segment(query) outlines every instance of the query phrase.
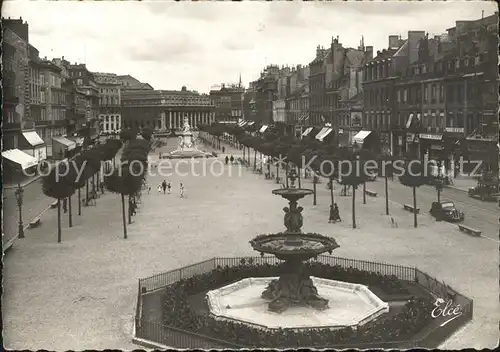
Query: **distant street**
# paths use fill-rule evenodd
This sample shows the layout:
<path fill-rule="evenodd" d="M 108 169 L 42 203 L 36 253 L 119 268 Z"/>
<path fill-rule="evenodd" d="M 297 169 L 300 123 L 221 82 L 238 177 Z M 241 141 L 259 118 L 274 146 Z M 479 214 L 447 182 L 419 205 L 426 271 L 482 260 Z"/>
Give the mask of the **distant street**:
<path fill-rule="evenodd" d="M 451 188 L 445 188 L 441 194 L 441 199 L 453 201 L 458 209 L 464 211 L 465 215 L 465 219 L 464 224 L 483 231 L 483 236 L 498 241 L 498 218 L 499 218 L 497 206 L 496 202 L 483 202 L 480 200 L 469 197 L 466 192 Z M 411 188 L 405 187 L 395 180 L 394 182 L 389 181 L 389 200 L 402 204 L 412 204 L 413 201 Z M 417 189 L 417 205 L 423 213 L 428 213 L 432 202 L 437 200 L 437 195 L 435 187 L 426 185 Z M 384 180 L 378 178 L 376 182 L 367 182 L 366 188 L 377 192 L 379 197 L 384 197 Z"/>

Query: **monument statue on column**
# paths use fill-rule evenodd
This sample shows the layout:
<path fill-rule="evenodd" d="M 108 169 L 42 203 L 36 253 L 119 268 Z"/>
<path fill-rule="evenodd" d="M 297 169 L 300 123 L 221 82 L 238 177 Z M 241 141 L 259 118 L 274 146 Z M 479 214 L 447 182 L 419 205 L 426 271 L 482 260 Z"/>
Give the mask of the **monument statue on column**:
<path fill-rule="evenodd" d="M 213 154 L 199 150 L 195 145 L 195 138 L 193 133 L 189 124 L 189 120 L 186 115 L 184 118 L 183 126 L 178 138 L 179 139 L 178 148 L 174 151 L 168 154 L 167 158 L 171 159 L 194 158 L 206 158 L 213 157 Z"/>

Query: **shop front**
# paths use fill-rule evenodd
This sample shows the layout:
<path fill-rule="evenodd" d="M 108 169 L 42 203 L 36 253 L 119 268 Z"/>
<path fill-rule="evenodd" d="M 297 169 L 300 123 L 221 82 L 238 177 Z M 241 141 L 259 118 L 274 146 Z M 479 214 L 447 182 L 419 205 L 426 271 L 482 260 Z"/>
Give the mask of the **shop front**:
<path fill-rule="evenodd" d="M 443 143 L 443 134 L 419 133 L 420 147 L 420 156 L 424 158 L 426 157 L 430 160 L 441 160 L 443 157 L 443 152 L 444 148 Z"/>
<path fill-rule="evenodd" d="M 19 142 L 19 149 L 35 158 L 39 164 L 42 161 L 47 159 L 47 147 L 43 139 L 38 135 L 36 131 L 26 131 L 22 133 L 22 137 Z"/>
<path fill-rule="evenodd" d="M 52 151 L 52 158 L 57 160 L 61 160 L 66 158 L 70 158 L 73 155 L 76 148 L 76 143 L 62 136 L 52 138 L 53 142 Z"/>
<path fill-rule="evenodd" d="M 448 169 L 452 161 L 457 165 L 466 153 L 466 144 L 465 137 L 464 128 L 454 127 L 448 127 L 444 129 L 443 137 L 443 141 L 444 153 L 446 156 L 446 168 Z"/>
<path fill-rule="evenodd" d="M 420 150 L 419 146 L 420 142 L 419 138 L 419 134 L 417 133 L 410 132 L 405 134 L 406 138 L 406 148 L 405 154 L 411 156 L 418 158 L 420 157 Z"/>

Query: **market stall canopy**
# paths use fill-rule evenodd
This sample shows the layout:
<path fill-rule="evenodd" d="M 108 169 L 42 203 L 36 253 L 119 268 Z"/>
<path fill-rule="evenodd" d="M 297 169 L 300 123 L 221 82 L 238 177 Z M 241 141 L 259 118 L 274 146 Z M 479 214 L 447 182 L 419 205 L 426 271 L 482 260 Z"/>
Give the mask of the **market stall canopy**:
<path fill-rule="evenodd" d="M 54 141 L 60 144 L 66 149 L 69 151 L 73 150 L 76 146 L 76 143 L 64 137 L 53 137 L 53 141 Z"/>
<path fill-rule="evenodd" d="M 313 127 L 311 127 L 307 128 L 302 134 L 302 137 L 307 137 L 309 134 L 313 129 Z"/>
<path fill-rule="evenodd" d="M 254 121 L 250 121 L 246 124 L 249 126 L 255 125 L 254 124 L 255 122 Z"/>
<path fill-rule="evenodd" d="M 46 144 L 45 143 L 42 138 L 38 135 L 36 131 L 31 131 L 27 132 L 23 132 L 22 134 L 26 140 L 30 145 L 34 147 L 42 145 Z"/>
<path fill-rule="evenodd" d="M 264 133 L 268 128 L 268 127 L 267 125 L 263 125 L 259 131 L 260 133 Z"/>
<path fill-rule="evenodd" d="M 373 132 L 371 131 L 367 131 L 361 130 L 353 137 L 352 142 L 355 143 L 362 144 L 366 138 L 367 137 Z"/>
<path fill-rule="evenodd" d="M 240 121 L 238 124 L 239 127 L 242 127 L 246 125 L 248 121 Z"/>
<path fill-rule="evenodd" d="M 329 128 L 330 127 L 325 127 L 320 131 L 316 137 L 316 139 L 322 142 L 326 136 L 327 136 L 331 133 L 333 129 Z"/>
<path fill-rule="evenodd" d="M 7 150 L 2 152 L 2 158 L 8 159 L 10 161 L 16 164 L 17 164 L 24 170 L 37 165 L 38 163 L 37 159 L 26 153 L 18 149 L 10 149 L 12 150 Z"/>

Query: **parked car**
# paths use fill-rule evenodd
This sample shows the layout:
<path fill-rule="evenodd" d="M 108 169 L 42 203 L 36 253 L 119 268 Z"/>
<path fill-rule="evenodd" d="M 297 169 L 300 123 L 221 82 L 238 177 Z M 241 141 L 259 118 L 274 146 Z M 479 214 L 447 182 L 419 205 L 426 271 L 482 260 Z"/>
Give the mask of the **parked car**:
<path fill-rule="evenodd" d="M 430 210 L 430 214 L 438 221 L 443 221 L 456 222 L 463 221 L 465 216 L 463 212 L 457 209 L 452 201 L 443 201 L 439 202 L 433 202 Z"/>

